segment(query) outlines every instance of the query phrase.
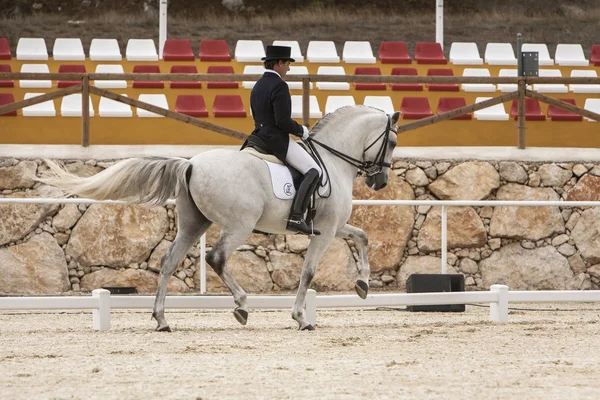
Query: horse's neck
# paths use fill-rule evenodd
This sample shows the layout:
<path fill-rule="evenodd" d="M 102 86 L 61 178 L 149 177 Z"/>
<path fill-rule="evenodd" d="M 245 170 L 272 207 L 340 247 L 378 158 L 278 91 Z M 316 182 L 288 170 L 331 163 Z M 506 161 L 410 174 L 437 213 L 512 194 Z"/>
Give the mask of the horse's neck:
<path fill-rule="evenodd" d="M 347 131 L 342 130 L 328 135 L 320 135 L 314 139 L 358 161 L 362 161 L 363 145 L 364 139 L 355 137 Z M 324 164 L 333 180 L 340 179 L 344 179 L 352 182 L 357 172 L 358 168 L 327 150 L 317 145 L 317 149 L 323 160 Z"/>

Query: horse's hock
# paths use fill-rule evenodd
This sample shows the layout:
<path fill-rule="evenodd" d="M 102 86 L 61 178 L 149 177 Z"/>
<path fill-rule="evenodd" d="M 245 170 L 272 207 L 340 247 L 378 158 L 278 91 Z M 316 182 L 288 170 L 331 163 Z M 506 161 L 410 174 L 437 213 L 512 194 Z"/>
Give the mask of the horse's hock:
<path fill-rule="evenodd" d="M 105 286 L 135 286 L 140 293 L 155 293 L 161 256 L 167 251 L 177 232 L 177 213 L 174 206 L 148 208 L 139 206 L 0 204 L 0 294 L 45 294 L 86 291 Z M 448 212 L 448 273 L 464 273 L 467 290 L 487 289 L 491 284 L 506 284 L 512 289 L 600 289 L 600 210 L 560 207 L 449 207 Z M 395 162 L 388 187 L 378 192 L 371 191 L 356 178 L 354 199 L 545 200 L 600 201 L 600 163 L 556 163 L 411 160 Z M 407 277 L 413 273 L 439 273 L 441 261 L 441 219 L 439 207 L 419 206 L 355 206 L 350 222 L 366 231 L 368 236 L 372 289 L 404 290 Z M 251 292 L 267 293 L 294 290 L 297 286 L 305 252 L 309 242 L 306 236 L 252 234 L 231 258 L 228 266 L 244 288 Z M 319 290 L 352 290 L 355 282 L 357 253 L 353 242 L 336 239 L 321 262 L 313 284 Z M 40 160 L 0 159 L 0 188 L 3 197 L 51 197 L 53 189 L 35 182 L 32 177 L 42 175 L 46 169 Z M 194 246 L 169 282 L 169 292 L 197 292 L 200 286 L 199 247 Z M 113 162 L 65 161 L 69 170 L 80 175 L 96 174 Z M 208 293 L 227 291 L 210 267 L 207 271 Z M 218 228 L 213 226 L 207 233 L 207 246 L 211 246 L 218 238 Z"/>

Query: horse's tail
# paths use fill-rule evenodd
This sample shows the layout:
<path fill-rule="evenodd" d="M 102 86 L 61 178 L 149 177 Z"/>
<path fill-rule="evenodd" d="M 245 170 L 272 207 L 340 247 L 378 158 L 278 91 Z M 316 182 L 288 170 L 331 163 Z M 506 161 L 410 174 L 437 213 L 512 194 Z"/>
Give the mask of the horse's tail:
<path fill-rule="evenodd" d="M 73 175 L 51 160 L 45 160 L 50 169 L 48 176 L 36 179 L 40 182 L 54 186 L 62 190 L 68 194 L 98 200 L 121 200 L 132 203 L 164 204 L 169 198 L 176 197 L 179 192 L 188 190 L 188 181 L 191 171 L 192 165 L 189 160 L 180 158 L 145 157 L 147 158 L 133 158 L 121 161 L 93 176 L 84 178 Z"/>

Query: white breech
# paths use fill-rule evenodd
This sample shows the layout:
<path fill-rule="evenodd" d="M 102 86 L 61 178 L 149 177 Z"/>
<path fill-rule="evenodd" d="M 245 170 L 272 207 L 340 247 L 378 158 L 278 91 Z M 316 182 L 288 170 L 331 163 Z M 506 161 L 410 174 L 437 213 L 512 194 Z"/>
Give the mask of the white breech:
<path fill-rule="evenodd" d="M 295 141 L 290 137 L 288 149 L 285 161 L 290 165 L 299 171 L 303 174 L 306 174 L 309 170 L 314 168 L 318 171 L 320 176 L 322 175 L 321 169 L 312 157 Z"/>

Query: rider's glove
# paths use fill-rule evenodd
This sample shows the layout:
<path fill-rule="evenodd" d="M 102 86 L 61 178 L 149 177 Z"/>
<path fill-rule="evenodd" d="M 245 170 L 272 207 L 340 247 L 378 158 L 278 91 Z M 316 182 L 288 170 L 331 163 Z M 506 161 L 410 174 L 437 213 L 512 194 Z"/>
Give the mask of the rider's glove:
<path fill-rule="evenodd" d="M 309 131 L 307 127 L 306 126 L 302 126 L 303 129 L 303 133 L 301 138 L 303 141 L 309 138 Z"/>

